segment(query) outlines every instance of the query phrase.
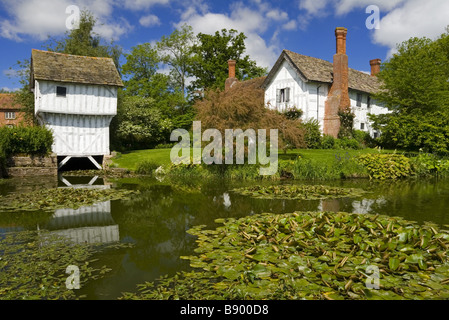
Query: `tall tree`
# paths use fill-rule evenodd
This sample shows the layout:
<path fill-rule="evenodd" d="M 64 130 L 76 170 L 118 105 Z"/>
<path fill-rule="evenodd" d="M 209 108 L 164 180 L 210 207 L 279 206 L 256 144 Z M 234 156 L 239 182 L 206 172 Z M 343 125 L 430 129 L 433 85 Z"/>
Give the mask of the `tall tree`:
<path fill-rule="evenodd" d="M 374 123 L 374 127 L 383 132 L 379 142 L 385 147 L 412 150 L 417 150 L 421 149 L 425 151 L 443 154 L 449 153 L 449 29 L 437 39 L 433 40 L 426 38 L 412 38 L 398 45 L 397 52 L 389 61 L 385 62 L 379 75 L 383 88 L 374 98 L 383 103 L 392 111 L 389 115 L 371 116 Z"/>
<path fill-rule="evenodd" d="M 113 59 L 116 66 L 120 71 L 120 59 L 122 55 L 122 49 L 120 46 L 116 45 L 112 42 L 108 43 L 93 31 L 96 24 L 97 20 L 91 12 L 87 11 L 82 11 L 80 14 L 80 20 L 79 27 L 75 29 L 66 32 L 65 36 L 61 39 L 50 38 L 45 46 L 47 50 L 62 53 L 85 56 L 102 57 L 108 57 Z"/>
<path fill-rule="evenodd" d="M 265 75 L 267 71 L 265 68 L 259 67 L 255 61 L 251 60 L 249 56 L 245 55 L 246 47 L 245 42 L 246 36 L 233 29 L 229 30 L 223 28 L 220 33 L 218 30 L 214 35 L 210 35 L 201 33 L 197 34 L 198 43 L 193 46 L 193 50 L 194 56 L 191 68 L 191 73 L 196 79 L 192 84 L 190 88 L 192 91 L 218 88 L 224 89 L 225 82 L 228 77 L 228 60 L 232 59 L 237 62 L 236 71 L 236 75 L 238 79 L 243 80 L 259 77 Z"/>
<path fill-rule="evenodd" d="M 157 43 L 157 47 L 161 55 L 161 59 L 163 63 L 169 66 L 170 70 L 170 75 L 175 85 L 180 88 L 181 92 L 186 92 L 186 87 L 187 79 L 189 76 L 189 70 L 192 63 L 192 57 L 193 53 L 192 49 L 195 41 L 195 37 L 192 26 L 184 25 L 180 29 L 176 29 L 170 36 L 162 36 L 161 40 Z"/>

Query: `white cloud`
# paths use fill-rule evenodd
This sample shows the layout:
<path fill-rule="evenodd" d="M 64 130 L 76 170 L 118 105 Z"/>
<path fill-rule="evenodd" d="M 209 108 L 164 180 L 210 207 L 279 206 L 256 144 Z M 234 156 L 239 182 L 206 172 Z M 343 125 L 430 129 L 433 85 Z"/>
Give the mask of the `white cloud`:
<path fill-rule="evenodd" d="M 449 25 L 449 1 L 446 0 L 346 0 L 300 0 L 299 4 L 299 8 L 302 12 L 298 20 L 300 28 L 305 29 L 313 18 L 326 16 L 333 13 L 337 16 L 342 16 L 355 10 L 359 10 L 364 13 L 366 8 L 370 5 L 377 5 L 380 9 L 382 18 L 380 24 L 380 29 L 373 31 L 373 41 L 378 44 L 386 46 L 390 48 L 390 54 L 395 51 L 396 45 L 413 37 L 424 37 L 435 38 L 444 33 L 446 25 Z"/>
<path fill-rule="evenodd" d="M 15 92 L 20 91 L 20 88 L 16 88 L 2 87 L 1 89 L 6 92 Z"/>
<path fill-rule="evenodd" d="M 96 30 L 102 36 L 112 39 L 117 39 L 129 30 L 130 25 L 123 19 L 118 19 L 112 16 L 114 9 L 114 0 L 98 0 L 93 2 L 86 0 L 62 0 L 58 1 L 50 0 L 2 0 L 2 6 L 10 17 L 0 22 L 0 36 L 17 41 L 20 41 L 27 37 L 36 38 L 40 40 L 45 40 L 49 36 L 55 36 L 63 34 L 68 30 L 66 26 L 66 20 L 71 16 L 65 12 L 69 5 L 76 5 L 82 10 L 87 8 L 98 20 L 98 24 Z"/>
<path fill-rule="evenodd" d="M 404 5 L 396 8 L 391 11 L 383 17 L 380 23 L 380 29 L 375 31 L 373 37 L 375 43 L 387 46 L 394 50 L 397 44 L 407 40 L 412 37 L 427 37 L 433 39 L 441 35 L 445 31 L 445 27 L 449 24 L 448 16 L 449 12 L 449 1 L 445 0 L 429 0 L 425 1 L 417 0 L 408 0 Z"/>
<path fill-rule="evenodd" d="M 161 22 L 159 18 L 155 15 L 149 14 L 149 15 L 142 17 L 139 21 L 140 24 L 145 27 L 149 27 L 154 26 L 161 25 Z"/>
<path fill-rule="evenodd" d="M 150 8 L 155 5 L 166 5 L 170 3 L 170 0 L 125 0 L 124 3 L 124 7 L 128 9 L 139 11 L 140 10 L 145 10 Z"/>
<path fill-rule="evenodd" d="M 231 13 L 227 14 L 207 12 L 208 13 L 200 13 L 195 10 L 187 9 L 185 14 L 181 17 L 185 18 L 177 24 L 178 27 L 185 23 L 191 25 L 195 33 L 213 34 L 222 29 L 234 29 L 245 34 L 247 38 L 245 42 L 247 51 L 246 53 L 262 67 L 271 67 L 278 55 L 278 47 L 268 43 L 259 35 L 268 30 L 269 25 L 266 18 L 266 12 L 260 8 L 267 8 L 262 1 L 254 0 L 255 3 L 258 4 L 258 8 L 254 9 L 241 3 L 236 3 L 231 6 Z"/>
<path fill-rule="evenodd" d="M 296 30 L 298 26 L 298 25 L 297 21 L 293 20 L 290 21 L 282 26 L 283 29 L 286 30 L 290 30 L 288 31 L 295 30 Z"/>
<path fill-rule="evenodd" d="M 276 9 L 272 9 L 274 10 L 271 10 L 266 13 L 266 17 L 273 20 L 278 21 L 283 21 L 288 20 L 288 15 L 286 12 Z"/>

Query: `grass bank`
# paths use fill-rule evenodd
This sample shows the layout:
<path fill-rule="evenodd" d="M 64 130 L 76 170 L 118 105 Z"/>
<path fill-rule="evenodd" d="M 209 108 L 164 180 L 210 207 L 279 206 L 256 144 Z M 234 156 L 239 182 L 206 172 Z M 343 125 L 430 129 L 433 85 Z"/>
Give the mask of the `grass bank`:
<path fill-rule="evenodd" d="M 135 151 L 118 155 L 113 160 L 113 167 L 123 168 L 142 175 L 153 175 L 157 173 L 175 177 L 206 179 L 216 177 L 245 180 L 277 180 L 281 179 L 304 180 L 330 180 L 360 178 L 366 178 L 382 180 L 432 176 L 445 177 L 449 176 L 449 159 L 442 159 L 434 155 L 423 153 L 412 154 L 390 150 L 369 149 L 357 150 L 338 150 L 333 149 L 317 150 L 291 150 L 279 153 L 279 162 L 277 174 L 273 176 L 260 176 L 260 165 L 195 165 L 191 164 L 185 165 L 173 165 L 170 160 L 171 149 L 158 149 Z"/>

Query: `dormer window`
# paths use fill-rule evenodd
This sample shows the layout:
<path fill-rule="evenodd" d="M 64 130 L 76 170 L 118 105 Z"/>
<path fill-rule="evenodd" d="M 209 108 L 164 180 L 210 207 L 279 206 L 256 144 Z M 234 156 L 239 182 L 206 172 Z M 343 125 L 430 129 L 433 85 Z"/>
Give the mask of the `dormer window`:
<path fill-rule="evenodd" d="M 278 89 L 277 92 L 277 102 L 278 104 L 282 103 L 286 103 L 290 102 L 290 88 L 285 88 L 283 89 Z"/>
<path fill-rule="evenodd" d="M 66 97 L 67 93 L 67 89 L 66 87 L 58 86 L 56 88 L 56 93 L 57 97 Z"/>

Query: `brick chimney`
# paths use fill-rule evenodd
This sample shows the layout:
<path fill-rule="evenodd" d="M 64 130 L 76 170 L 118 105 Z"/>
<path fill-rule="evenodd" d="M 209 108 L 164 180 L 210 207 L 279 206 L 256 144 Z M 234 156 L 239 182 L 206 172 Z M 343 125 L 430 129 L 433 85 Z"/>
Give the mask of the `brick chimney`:
<path fill-rule="evenodd" d="M 326 101 L 324 123 L 324 133 L 337 138 L 340 130 L 340 122 L 339 111 L 350 110 L 349 85 L 349 76 L 348 57 L 346 53 L 346 46 L 347 28 L 340 28 L 335 29 L 336 43 L 336 53 L 333 59 L 333 82 Z"/>
<path fill-rule="evenodd" d="M 371 76 L 376 76 L 380 73 L 381 63 L 381 59 L 375 59 L 370 61 L 371 69 Z"/>
<path fill-rule="evenodd" d="M 238 80 L 236 77 L 236 61 L 234 60 L 229 60 L 228 62 L 228 66 L 229 74 L 228 78 L 225 83 L 225 89 L 226 91 L 230 89 L 233 85 L 234 83 L 238 81 Z"/>

